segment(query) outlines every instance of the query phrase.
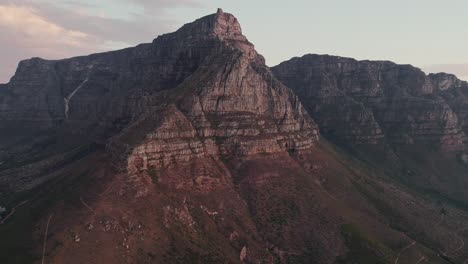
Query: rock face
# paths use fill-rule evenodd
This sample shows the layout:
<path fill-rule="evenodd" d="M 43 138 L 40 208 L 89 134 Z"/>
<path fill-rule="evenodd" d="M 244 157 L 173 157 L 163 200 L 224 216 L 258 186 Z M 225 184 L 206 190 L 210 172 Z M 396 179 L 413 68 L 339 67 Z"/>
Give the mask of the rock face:
<path fill-rule="evenodd" d="M 455 75 L 443 73 L 436 74 L 430 74 L 428 76 L 437 89 L 436 94 L 443 98 L 447 102 L 451 105 L 450 106 L 457 115 L 459 123 L 464 131 L 464 140 L 465 148 L 468 143 L 468 86 L 467 82 L 459 80 Z"/>
<path fill-rule="evenodd" d="M 446 74 L 432 74 L 427 76 L 420 70 L 409 65 L 400 65 L 384 61 L 357 61 L 353 59 L 323 55 L 306 55 L 300 58 L 294 58 L 273 68 L 276 77 L 296 92 L 318 123 L 322 131 L 327 136 L 350 143 L 377 143 L 383 140 L 401 144 L 424 143 L 432 143 L 445 149 L 457 149 L 464 148 L 463 142 L 466 132 L 466 111 L 468 83 L 458 80 L 455 76 Z"/>
<path fill-rule="evenodd" d="M 156 111 L 168 111 L 157 130 L 148 137 L 152 141 L 174 138 L 203 138 L 207 140 L 207 149 L 211 149 L 215 138 L 230 138 L 219 147 L 222 153 L 232 153 L 234 147 L 236 152 L 243 154 L 278 151 L 282 149 L 298 149 L 310 147 L 317 138 L 316 125 L 304 112 L 296 96 L 273 77 L 264 63 L 264 59 L 256 53 L 252 44 L 242 35 L 240 26 L 235 17 L 220 10 L 217 14 L 205 17 L 184 26 L 177 32 L 160 36 L 151 43 L 123 50 L 57 61 L 48 61 L 37 58 L 21 62 L 15 75 L 2 91 L 0 99 L 0 121 L 5 124 L 11 121 L 42 128 L 68 128 L 76 132 L 83 131 L 88 135 L 94 133 L 107 138 L 126 125 L 138 122 L 142 125 L 143 116 L 149 116 Z M 178 130 L 178 125 L 185 128 L 185 134 Z"/>
<path fill-rule="evenodd" d="M 149 170 L 154 174 L 172 168 L 214 162 L 218 167 L 221 159 L 239 159 L 260 154 L 288 153 L 297 154 L 312 148 L 318 138 L 318 128 L 306 112 L 297 97 L 291 90 L 275 79 L 264 61 L 241 31 L 240 25 L 234 16 L 220 10 L 215 14 L 207 16 L 185 25 L 176 32 L 159 36 L 152 43 L 122 50 L 62 60 L 52 61 L 35 58 L 20 62 L 16 75 L 0 91 L 0 124 L 12 130 L 35 130 L 56 131 L 60 135 L 77 134 L 83 140 L 104 142 L 108 153 L 115 165 L 127 172 L 137 181 Z M 210 176 L 209 171 L 201 176 L 197 170 L 185 174 L 199 180 Z M 22 178 L 9 173 L 4 182 Z M 173 176 L 169 181 L 187 181 Z M 139 194 L 146 193 L 143 187 Z"/>
<path fill-rule="evenodd" d="M 276 79 L 254 47 L 242 34 L 240 26 L 235 17 L 219 10 L 216 14 L 207 16 L 185 25 L 176 32 L 160 36 L 151 43 L 123 50 L 57 61 L 34 59 L 21 62 L 16 74 L 2 91 L 0 119 L 3 123 L 20 122 L 22 126 L 56 132 L 60 136 L 74 133 L 92 141 L 104 142 L 106 161 L 120 170 L 114 171 L 113 186 L 107 196 L 113 204 L 125 204 L 134 215 L 144 212 L 163 227 L 146 223 L 166 235 L 167 243 L 160 248 L 171 247 L 176 244 L 189 244 L 187 237 L 180 237 L 176 228 L 181 225 L 192 235 L 210 233 L 215 237 L 197 235 L 211 243 L 221 241 L 238 263 L 241 253 L 243 262 L 272 261 L 273 254 L 265 251 L 266 247 L 286 258 L 298 249 L 318 250 L 328 253 L 318 256 L 314 253 L 300 257 L 306 262 L 317 260 L 330 262 L 346 249 L 339 236 L 339 221 L 328 215 L 311 220 L 327 210 L 319 201 L 311 203 L 311 199 L 316 199 L 311 190 L 302 191 L 301 176 L 307 175 L 300 165 L 314 149 L 319 137 L 318 128 L 293 92 Z M 22 166 L 19 170 L 6 170 L 0 188 L 16 187 L 40 177 L 32 169 L 25 173 Z M 74 174 L 62 156 L 34 164 L 42 174 L 50 175 L 44 167 L 50 164 L 59 164 L 62 171 Z M 235 230 L 241 237 L 230 242 L 225 241 Z M 218 251 L 214 247 L 197 249 L 202 254 Z M 203 224 L 214 225 L 215 231 L 203 229 L 199 219 L 204 219 Z M 278 189 L 275 200 L 268 200 L 269 192 Z M 232 256 L 223 254 L 215 263 L 224 262 Z M 87 240 L 80 231 L 80 246 Z M 148 213 L 156 208 L 165 208 L 162 212 Z M 302 194 L 298 192 L 288 193 L 288 189 L 301 189 Z M 271 224 L 263 225 L 264 219 L 273 219 Z M 337 238 L 319 241 L 320 236 Z M 161 194 L 175 199 L 161 199 Z M 103 246 L 114 249 L 107 241 Z M 275 207 L 275 212 L 269 212 L 268 207 Z M 310 249 L 310 241 L 314 241 L 314 249 Z M 57 256 L 70 251 L 63 249 Z M 146 207 L 137 212 L 136 206 Z M 310 218 L 309 224 L 302 228 Z"/>
<path fill-rule="evenodd" d="M 203 59 L 186 79 L 176 87 L 164 94 L 164 100 L 157 108 L 157 114 L 150 111 L 144 114 L 130 127 L 111 139 L 107 147 L 114 159 L 125 164 L 124 169 L 135 176 L 149 170 L 159 175 L 162 171 L 183 166 L 204 163 L 219 163 L 219 159 L 247 158 L 258 154 L 289 153 L 298 153 L 310 149 L 318 139 L 318 130 L 314 122 L 307 114 L 296 96 L 286 87 L 275 79 L 261 57 L 242 34 L 237 20 L 231 15 L 219 11 L 217 14 L 205 17 L 183 27 L 175 33 L 162 36 L 162 40 L 156 39 L 154 43 L 166 43 L 172 40 L 172 44 L 192 42 L 194 47 L 183 45 L 187 50 L 179 51 L 186 61 L 193 57 Z M 197 172 L 185 172 L 186 176 L 192 174 L 196 180 L 208 179 L 217 173 L 206 172 L 202 173 Z M 182 179 L 158 176 L 161 181 L 178 181 Z M 196 51 L 202 47 L 203 52 Z"/>
<path fill-rule="evenodd" d="M 0 91 L 0 139 L 9 139 L 20 131 L 52 131 L 44 133 L 52 135 L 49 141 L 55 142 L 57 133 L 70 146 L 67 152 L 78 146 L 69 143 L 75 141 L 67 135 L 72 134 L 80 144 L 97 141 L 106 145 L 107 152 L 116 166 L 128 172 L 138 195 L 144 195 L 147 188 L 141 183 L 148 170 L 154 175 L 165 173 L 169 177 L 157 176 L 169 184 L 182 186 L 193 181 L 218 181 L 218 172 L 206 171 L 206 167 L 221 166 L 220 159 L 237 159 L 259 154 L 286 153 L 295 154 L 311 148 L 318 139 L 318 129 L 293 92 L 273 77 L 262 56 L 258 55 L 253 46 L 242 34 L 240 26 L 235 17 L 221 11 L 185 25 L 176 32 L 159 36 L 152 43 L 122 50 L 63 60 L 51 61 L 36 58 L 20 62 L 16 75 Z M 35 187 L 32 183 L 44 182 L 34 178 L 43 169 L 33 167 L 25 173 L 15 170 L 4 174 L 0 182 L 0 190 L 18 190 L 25 186 Z M 5 153 L 16 159 L 15 163 L 21 164 L 20 155 L 32 160 L 46 157 L 40 153 L 32 157 L 26 147 L 34 144 L 21 138 L 25 145 L 22 155 L 7 148 Z M 173 173 L 165 171 L 176 167 L 184 172 Z M 190 171 L 191 166 L 197 167 L 196 171 Z M 50 147 L 52 152 L 58 152 L 56 148 Z M 178 177 L 181 173 L 188 177 Z"/>
<path fill-rule="evenodd" d="M 133 116 L 137 116 L 153 106 L 157 93 L 174 88 L 197 69 L 202 62 L 213 50 L 225 48 L 215 36 L 223 30 L 230 32 L 225 37 L 239 38 L 239 45 L 243 45 L 242 40 L 246 39 L 235 29 L 228 26 L 240 27 L 238 23 L 231 23 L 227 20 L 211 25 L 215 21 L 206 19 L 196 27 L 188 25 L 176 33 L 160 36 L 151 43 L 118 51 L 103 53 L 57 61 L 49 61 L 37 58 L 20 62 L 17 72 L 9 83 L 2 90 L 0 120 L 4 123 L 10 121 L 21 122 L 31 127 L 52 128 L 63 125 L 72 126 L 74 130 L 81 127 L 88 135 L 92 130 L 101 132 L 106 128 L 114 129 L 115 125 L 123 122 L 128 123 Z M 225 19 L 236 19 L 231 17 Z"/>

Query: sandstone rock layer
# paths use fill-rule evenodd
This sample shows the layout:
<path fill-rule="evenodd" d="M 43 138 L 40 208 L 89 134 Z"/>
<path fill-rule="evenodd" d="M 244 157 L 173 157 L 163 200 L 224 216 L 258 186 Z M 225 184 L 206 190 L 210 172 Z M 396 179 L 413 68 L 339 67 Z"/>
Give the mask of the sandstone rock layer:
<path fill-rule="evenodd" d="M 466 109 L 468 84 L 452 75 L 444 74 L 425 75 L 422 71 L 409 65 L 400 65 L 385 61 L 358 61 L 353 59 L 323 55 L 306 55 L 300 58 L 294 58 L 273 68 L 276 77 L 296 92 L 311 114 L 315 118 L 324 134 L 332 138 L 351 143 L 377 143 L 383 140 L 400 144 L 427 143 L 446 149 L 465 149 L 464 139 L 466 135 Z"/>

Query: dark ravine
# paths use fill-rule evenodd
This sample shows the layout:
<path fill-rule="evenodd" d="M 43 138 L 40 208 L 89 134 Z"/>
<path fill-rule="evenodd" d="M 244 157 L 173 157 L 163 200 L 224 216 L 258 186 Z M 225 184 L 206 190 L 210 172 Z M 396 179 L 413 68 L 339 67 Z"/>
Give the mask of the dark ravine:
<path fill-rule="evenodd" d="M 20 62 L 16 73 L 9 83 L 0 86 L 0 204 L 9 216 L 0 227 L 0 259 L 0 263 L 38 263 L 44 258 L 47 263 L 394 263 L 415 263 L 423 259 L 433 263 L 462 263 L 468 256 L 468 249 L 459 247 L 466 234 L 458 231 L 468 225 L 468 211 L 463 207 L 468 200 L 464 192 L 468 167 L 462 163 L 466 153 L 467 84 L 448 74 L 427 75 L 413 67 L 384 62 L 362 62 L 338 57 L 311 55 L 285 62 L 271 69 L 243 34 L 236 18 L 220 9 L 216 13 L 187 24 L 175 32 L 159 36 L 153 42 L 122 50 L 54 61 L 35 58 Z M 409 240 L 415 243 L 406 249 Z M 44 256 L 41 248 L 47 244 Z"/>

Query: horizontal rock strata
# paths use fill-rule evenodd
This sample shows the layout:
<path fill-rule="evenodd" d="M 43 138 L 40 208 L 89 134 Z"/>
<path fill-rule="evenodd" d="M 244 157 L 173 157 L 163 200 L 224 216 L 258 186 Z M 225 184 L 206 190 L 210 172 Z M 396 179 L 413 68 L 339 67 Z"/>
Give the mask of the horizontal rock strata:
<path fill-rule="evenodd" d="M 400 65 L 385 61 L 357 61 L 353 59 L 323 55 L 306 55 L 300 58 L 294 58 L 273 68 L 274 75 L 295 91 L 319 125 L 323 133 L 330 137 L 350 143 L 378 143 L 383 139 L 402 144 L 411 144 L 417 142 L 430 143 L 445 149 L 459 149 L 465 147 L 464 140 L 466 133 L 466 112 L 468 84 L 452 75 L 444 74 L 425 75 L 422 71 L 409 65 Z"/>

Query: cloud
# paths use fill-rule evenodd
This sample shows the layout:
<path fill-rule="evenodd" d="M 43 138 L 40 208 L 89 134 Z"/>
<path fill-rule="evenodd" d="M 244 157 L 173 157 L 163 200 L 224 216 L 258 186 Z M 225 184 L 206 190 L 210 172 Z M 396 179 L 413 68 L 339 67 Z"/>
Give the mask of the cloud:
<path fill-rule="evenodd" d="M 159 34 L 170 30 L 172 24 L 176 24 L 175 22 L 165 17 L 163 10 L 158 11 L 157 15 L 149 16 L 139 13 L 133 13 L 129 11 L 125 18 L 119 18 L 107 16 L 99 11 L 99 8 L 95 6 L 85 6 L 81 3 L 77 4 L 72 4 L 68 2 L 68 8 L 48 3 L 42 3 L 36 7 L 40 9 L 42 14 L 52 21 L 65 27 L 75 30 L 80 30 L 97 37 L 103 41 L 116 42 L 121 42 L 131 44 L 136 44 L 150 41 Z"/>
<path fill-rule="evenodd" d="M 147 10 L 150 11 L 159 10 L 163 8 L 178 7 L 184 6 L 185 7 L 201 7 L 201 3 L 199 1 L 191 0 L 180 0 L 176 1 L 172 0 L 124 0 L 122 1 L 127 1 L 141 6 Z"/>
<path fill-rule="evenodd" d="M 8 38 L 4 40 L 6 43 L 10 43 L 16 45 L 16 47 L 25 47 L 33 50 L 48 45 L 54 46 L 57 45 L 61 45 L 75 47 L 81 47 L 90 41 L 90 36 L 83 32 L 76 30 L 69 30 L 62 27 L 37 14 L 37 11 L 32 8 L 21 6 L 10 5 L 8 6 L 0 6 L 0 26 L 3 30 L 2 33 L 5 32 L 9 35 L 12 35 L 17 38 Z M 36 45 L 38 41 L 41 45 Z"/>
<path fill-rule="evenodd" d="M 454 74 L 460 79 L 468 81 L 468 64 L 438 64 L 434 65 L 430 65 L 422 68 L 427 72 L 430 73 L 437 73 L 442 72 Z"/>
<path fill-rule="evenodd" d="M 54 58 L 70 55 L 72 50 L 76 52 L 87 52 L 94 49 L 97 41 L 93 36 L 78 30 L 71 30 L 54 23 L 45 17 L 41 16 L 37 10 L 31 7 L 14 5 L 0 5 L 0 41 L 2 45 L 0 52 L 2 58 L 0 66 L 0 82 L 6 81 L 12 74 L 18 61 L 25 58 L 38 55 Z"/>
<path fill-rule="evenodd" d="M 36 56 L 48 59 L 57 59 L 132 46 L 144 42 L 149 42 L 159 34 L 172 31 L 179 23 L 171 19 L 167 13 L 168 9 L 182 7 L 195 7 L 200 6 L 197 0 L 103 0 L 98 2 L 65 0 L 23 0 L 20 5 L 18 0 L 0 4 L 0 41 L 2 45 L 0 49 L 0 83 L 7 82 L 14 72 L 18 61 Z"/>

